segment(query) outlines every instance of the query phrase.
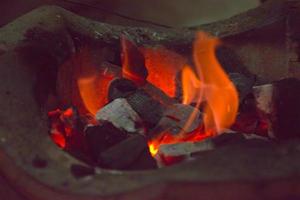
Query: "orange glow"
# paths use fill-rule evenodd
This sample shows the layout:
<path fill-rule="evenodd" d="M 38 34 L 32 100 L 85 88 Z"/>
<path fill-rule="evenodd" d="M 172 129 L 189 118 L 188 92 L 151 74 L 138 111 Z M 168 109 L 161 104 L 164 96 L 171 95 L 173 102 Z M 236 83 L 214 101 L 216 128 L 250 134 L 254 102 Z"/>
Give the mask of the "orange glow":
<path fill-rule="evenodd" d="M 107 96 L 110 82 L 114 79 L 114 75 L 107 72 L 109 71 L 102 68 L 96 67 L 91 61 L 91 57 L 88 50 L 84 49 L 81 56 L 85 56 L 84 62 L 79 63 L 80 67 L 77 67 L 76 75 L 77 84 L 79 93 L 83 103 L 87 111 L 93 115 L 95 115 L 97 111 L 107 103 Z"/>
<path fill-rule="evenodd" d="M 153 157 L 158 151 L 159 145 L 164 144 L 171 144 L 188 141 L 200 141 L 206 138 L 220 133 L 231 126 L 234 122 L 237 114 L 239 101 L 238 100 L 238 94 L 236 89 L 217 60 L 215 53 L 215 49 L 220 42 L 217 38 L 212 37 L 203 32 L 199 32 L 194 43 L 193 55 L 195 66 L 194 72 L 191 67 L 187 65 L 183 65 L 182 74 L 183 104 L 195 103 L 198 108 L 203 105 L 204 115 L 203 119 L 204 123 L 191 133 L 181 133 L 175 136 L 166 131 L 153 139 L 148 143 L 150 151 Z M 185 126 L 190 126 L 194 119 L 195 115 L 192 113 Z M 164 77 L 164 73 L 160 75 Z"/>
<path fill-rule="evenodd" d="M 169 96 L 174 98 L 176 90 L 175 78 L 177 74 L 182 68 L 186 62 L 186 59 L 178 54 L 166 49 L 162 47 L 157 47 L 155 48 L 147 48 L 143 49 L 143 51 L 145 58 L 146 67 L 148 71 L 148 75 L 147 80 L 154 85 L 159 88 Z"/>
<path fill-rule="evenodd" d="M 144 57 L 143 55 L 135 44 L 123 35 L 121 38 L 121 46 L 122 52 L 121 56 L 122 60 L 122 76 L 127 79 L 131 80 L 137 84 L 141 84 L 145 83 L 145 78 L 146 80 L 147 73 L 144 67 L 145 63 Z"/>
<path fill-rule="evenodd" d="M 151 154 L 153 157 L 158 153 L 159 147 L 162 144 L 173 144 L 181 142 L 193 141 L 195 142 L 200 141 L 211 136 L 212 133 L 210 132 L 204 132 L 204 131 L 201 125 L 197 129 L 190 133 L 183 133 L 179 135 L 173 135 L 167 131 L 160 134 L 156 137 L 148 142 L 149 150 Z"/>
<path fill-rule="evenodd" d="M 102 75 L 94 74 L 88 77 L 82 77 L 77 80 L 79 91 L 80 94 L 83 102 L 86 108 L 91 114 L 95 115 L 98 110 L 105 104 L 107 103 L 107 96 L 109 85 L 113 77 Z"/>

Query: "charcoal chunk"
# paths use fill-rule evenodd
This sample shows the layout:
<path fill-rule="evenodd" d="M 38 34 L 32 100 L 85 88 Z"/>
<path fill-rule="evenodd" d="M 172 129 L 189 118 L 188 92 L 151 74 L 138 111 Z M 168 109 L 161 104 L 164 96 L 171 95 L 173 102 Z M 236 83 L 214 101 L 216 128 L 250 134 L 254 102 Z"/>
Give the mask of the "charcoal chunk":
<path fill-rule="evenodd" d="M 139 88 L 136 92 L 130 95 L 126 98 L 128 102 L 131 106 L 138 114 L 148 127 L 153 127 L 159 122 L 162 117 L 163 113 L 163 105 L 150 96 L 150 95 L 143 90 Z"/>
<path fill-rule="evenodd" d="M 148 149 L 147 142 L 144 136 L 140 135 L 135 135 L 113 146 L 100 154 L 98 161 L 99 165 L 103 167 L 117 169 L 150 169 L 156 167 L 156 162 L 151 156 Z"/>
<path fill-rule="evenodd" d="M 268 84 L 254 87 L 254 94 L 257 105 L 257 110 L 261 119 L 266 120 L 268 131 L 268 135 L 273 138 L 282 139 L 286 139 L 296 137 L 300 137 L 300 91 L 300 80 L 294 78 L 290 78 L 273 82 L 272 84 Z"/>
<path fill-rule="evenodd" d="M 108 100 L 111 101 L 112 101 L 118 98 L 123 98 L 127 96 L 131 93 L 137 90 L 137 86 L 131 81 L 127 79 L 123 78 L 119 78 L 112 81 L 109 87 L 108 96 Z"/>
<path fill-rule="evenodd" d="M 86 128 L 85 133 L 87 142 L 90 149 L 91 154 L 92 158 L 96 161 L 100 154 L 102 152 L 114 145 L 121 142 L 129 137 L 128 133 L 125 132 L 117 128 L 110 123 L 106 122 L 102 124 L 97 126 L 91 126 Z"/>

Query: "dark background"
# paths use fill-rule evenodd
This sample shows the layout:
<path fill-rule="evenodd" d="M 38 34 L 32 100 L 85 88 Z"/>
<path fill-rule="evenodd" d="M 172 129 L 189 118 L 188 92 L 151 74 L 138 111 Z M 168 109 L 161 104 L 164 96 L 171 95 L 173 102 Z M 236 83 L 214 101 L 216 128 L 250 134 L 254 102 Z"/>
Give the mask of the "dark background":
<path fill-rule="evenodd" d="M 242 12 L 259 4 L 259 0 L 108 0 L 29 0 L 0 0 L 0 11 L 1 15 L 0 20 L 0 27 L 5 24 L 39 6 L 49 4 L 58 5 L 82 15 L 95 19 L 112 23 L 116 23 L 135 24 L 135 22 L 129 22 L 111 13 L 114 12 L 135 18 L 147 20 L 166 25 L 179 27 L 196 25 L 210 22 L 229 17 L 240 12 Z M 83 4 L 89 5 L 91 6 L 83 6 Z"/>

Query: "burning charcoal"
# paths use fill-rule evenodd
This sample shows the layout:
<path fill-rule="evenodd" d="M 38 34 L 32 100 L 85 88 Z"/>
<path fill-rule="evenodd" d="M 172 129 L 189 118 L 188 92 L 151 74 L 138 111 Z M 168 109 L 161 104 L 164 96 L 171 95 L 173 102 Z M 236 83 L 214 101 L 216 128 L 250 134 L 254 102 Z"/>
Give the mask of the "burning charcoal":
<path fill-rule="evenodd" d="M 159 146 L 158 154 L 164 155 L 167 156 L 174 156 L 189 155 L 192 153 L 203 151 L 206 151 L 214 149 L 214 143 L 213 143 L 211 138 L 209 138 L 201 141 L 195 142 L 183 142 L 172 144 L 164 144 Z"/>
<path fill-rule="evenodd" d="M 125 140 L 120 143 L 113 146 L 105 151 L 101 153 L 98 161 L 100 165 L 108 168 L 119 169 L 149 169 L 156 168 L 156 162 L 151 156 L 148 149 L 147 142 L 144 136 L 140 135 L 135 135 Z"/>
<path fill-rule="evenodd" d="M 126 98 L 128 102 L 131 106 L 138 114 L 148 127 L 154 127 L 160 120 L 163 114 L 163 105 L 154 99 L 147 93 L 143 90 L 139 89 L 136 92 L 130 95 Z"/>
<path fill-rule="evenodd" d="M 148 74 L 147 68 L 145 66 L 145 62 L 144 55 L 140 52 L 138 48 L 134 43 L 124 36 L 122 36 L 121 41 L 122 52 L 121 56 L 122 62 L 122 71 L 123 77 L 129 79 L 133 81 L 138 85 L 142 85 L 147 82 L 146 81 Z"/>
<path fill-rule="evenodd" d="M 129 136 L 127 133 L 117 128 L 110 123 L 108 122 L 104 122 L 103 124 L 96 126 L 91 126 L 87 127 L 85 131 L 87 143 L 90 148 L 91 154 L 94 160 L 97 160 L 101 152 L 102 152 L 114 145 L 128 138 Z"/>
<path fill-rule="evenodd" d="M 137 90 L 137 86 L 131 81 L 127 79 L 123 78 L 119 78 L 112 81 L 109 87 L 108 96 L 108 100 L 111 101 L 112 101 L 118 98 L 123 98 L 127 96 L 131 93 Z"/>
<path fill-rule="evenodd" d="M 164 116 L 161 121 L 163 124 L 172 127 L 169 129 L 171 133 L 176 134 L 177 134 L 182 131 L 182 132 L 189 133 L 193 131 L 197 128 L 202 124 L 202 116 L 199 110 L 196 108 L 189 105 L 179 104 L 175 104 L 170 107 L 164 112 Z M 193 114 L 194 116 L 193 120 L 188 127 L 185 125 L 189 122 L 188 121 Z"/>
<path fill-rule="evenodd" d="M 189 105 L 179 104 L 173 104 L 173 105 L 169 107 L 164 111 L 163 116 L 157 125 L 148 132 L 147 135 L 150 138 L 155 138 L 159 134 L 166 131 L 171 134 L 174 135 L 182 133 L 190 133 L 194 131 L 198 128 L 201 128 L 202 122 L 202 115 L 198 109 Z M 188 122 L 189 120 L 189 126 L 186 126 Z M 190 117 L 193 115 L 193 118 Z"/>
<path fill-rule="evenodd" d="M 147 82 L 142 88 L 142 89 L 157 101 L 164 105 L 171 105 L 175 103 L 179 103 L 176 100 L 170 97 L 160 89 L 155 86 L 149 82 Z"/>
<path fill-rule="evenodd" d="M 290 78 L 288 79 L 281 80 L 273 83 L 254 87 L 254 94 L 257 106 L 258 113 L 262 120 L 265 120 L 266 122 L 265 126 L 267 127 L 269 137 L 281 139 L 287 139 L 293 137 L 300 137 L 300 91 L 300 80 Z"/>
<path fill-rule="evenodd" d="M 211 140 L 210 138 L 209 138 L 202 141 L 194 142 L 182 142 L 171 144 L 164 144 L 160 145 L 157 153 L 155 156 L 158 166 L 162 167 L 163 166 L 168 166 L 182 161 L 189 158 L 192 153 L 207 151 L 212 150 L 214 149 L 214 145 Z"/>
<path fill-rule="evenodd" d="M 126 131 L 132 133 L 139 133 L 143 134 L 144 132 L 144 127 L 143 129 L 142 121 L 137 113 L 132 108 L 129 104 L 126 99 L 122 98 L 118 98 L 120 99 L 116 99 L 98 111 L 96 115 L 96 119 L 99 121 L 107 121 L 111 122 L 114 126 L 118 128 Z"/>

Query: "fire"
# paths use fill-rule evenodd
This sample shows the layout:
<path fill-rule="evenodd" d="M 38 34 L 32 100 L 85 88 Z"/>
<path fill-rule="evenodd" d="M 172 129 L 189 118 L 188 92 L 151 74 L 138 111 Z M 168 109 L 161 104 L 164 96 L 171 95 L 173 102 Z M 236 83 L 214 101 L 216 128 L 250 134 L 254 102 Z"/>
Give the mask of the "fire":
<path fill-rule="evenodd" d="M 208 35 L 203 32 L 199 32 L 194 43 L 193 52 L 193 57 L 195 65 L 195 70 L 193 70 L 191 66 L 185 65 L 182 70 L 182 80 L 183 98 L 182 103 L 185 104 L 195 103 L 198 108 L 203 106 L 204 114 L 203 125 L 192 133 L 184 133 L 174 136 L 168 133 L 161 133 L 160 135 L 149 142 L 150 151 L 153 156 L 158 152 L 159 145 L 164 144 L 169 144 L 187 141 L 199 141 L 211 136 L 222 133 L 225 129 L 230 127 L 234 123 L 237 113 L 239 104 L 237 91 L 234 85 L 230 80 L 218 61 L 215 55 L 215 48 L 221 43 L 218 39 Z M 188 127 L 195 116 L 192 113 L 186 125 Z"/>
<path fill-rule="evenodd" d="M 121 38 L 122 56 L 122 76 L 142 85 L 146 80 L 162 90 L 171 97 L 174 97 L 176 92 L 176 80 L 178 72 L 181 72 L 181 77 L 183 96 L 182 103 L 187 105 L 192 103 L 196 103 L 196 107 L 203 110 L 203 122 L 195 131 L 188 133 L 182 132 L 176 135 L 172 135 L 168 130 L 164 130 L 148 142 L 150 152 L 154 157 L 158 152 L 160 144 L 169 144 L 190 141 L 200 141 L 208 137 L 220 134 L 234 123 L 237 113 L 239 104 L 237 91 L 234 85 L 230 80 L 215 56 L 215 49 L 220 43 L 219 39 L 208 35 L 200 31 L 195 38 L 193 49 L 193 53 L 194 67 L 187 65 L 187 60 L 181 56 L 162 48 L 156 49 L 140 49 L 132 42 L 124 37 Z M 106 70 L 100 70 L 91 63 L 87 62 L 82 64 L 79 69 L 76 81 L 81 99 L 85 107 L 90 113 L 95 115 L 100 108 L 107 103 L 107 99 L 109 84 L 116 76 L 106 72 Z M 49 116 L 54 116 L 56 122 L 52 128 L 53 132 L 52 137 L 60 147 L 65 147 L 66 143 L 65 138 L 69 137 L 71 130 L 69 126 L 62 126 L 59 120 L 57 120 L 59 115 L 56 113 Z M 189 117 L 184 127 L 189 127 L 196 116 L 194 111 Z M 67 118 L 72 116 L 71 110 L 68 110 L 63 113 Z M 181 130 L 188 130 L 188 128 L 184 128 Z M 56 134 L 60 132 L 64 134 Z"/>
<path fill-rule="evenodd" d="M 199 32 L 194 45 L 194 60 L 196 67 L 196 72 L 199 78 L 199 82 L 198 87 L 189 86 L 187 90 L 183 91 L 185 97 L 186 96 L 191 95 L 197 98 L 198 107 L 202 100 L 206 102 L 204 109 L 204 126 L 206 130 L 212 130 L 219 134 L 225 129 L 230 127 L 234 122 L 237 114 L 239 102 L 238 97 L 238 93 L 234 85 L 230 80 L 218 61 L 215 55 L 215 48 L 221 43 L 218 39 L 210 36 L 202 32 Z M 190 84 L 190 82 L 183 82 L 182 85 Z M 203 92 L 203 99 L 198 97 L 202 95 Z M 202 94 L 197 96 L 194 94 Z M 183 77 L 184 80 L 188 79 Z"/>

